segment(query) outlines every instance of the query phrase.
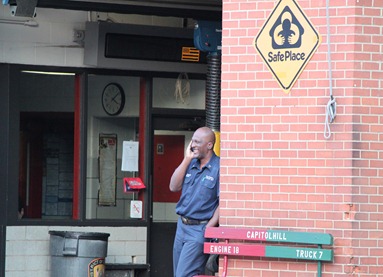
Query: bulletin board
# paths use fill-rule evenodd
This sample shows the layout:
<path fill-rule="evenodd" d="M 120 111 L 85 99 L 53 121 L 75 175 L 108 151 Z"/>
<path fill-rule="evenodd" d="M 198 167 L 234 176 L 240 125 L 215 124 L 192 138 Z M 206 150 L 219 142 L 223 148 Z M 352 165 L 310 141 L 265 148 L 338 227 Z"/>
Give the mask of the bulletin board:
<path fill-rule="evenodd" d="M 99 134 L 99 181 L 98 206 L 116 206 L 116 190 L 117 168 L 117 134 Z"/>

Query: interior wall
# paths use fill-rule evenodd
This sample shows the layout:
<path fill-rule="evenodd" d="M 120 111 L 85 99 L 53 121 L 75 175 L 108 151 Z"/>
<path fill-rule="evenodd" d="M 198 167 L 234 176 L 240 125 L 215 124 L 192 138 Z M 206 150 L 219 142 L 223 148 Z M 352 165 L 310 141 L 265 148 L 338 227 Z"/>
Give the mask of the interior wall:
<path fill-rule="evenodd" d="M 138 172 L 125 172 L 121 171 L 122 154 L 122 147 L 123 141 L 136 141 L 137 137 L 139 109 L 139 77 L 109 76 L 93 75 L 89 76 L 88 91 L 88 110 L 87 163 L 87 186 L 86 215 L 87 219 L 96 218 L 121 219 L 130 218 L 130 202 L 134 196 L 133 194 L 127 194 L 123 192 L 123 178 L 132 176 Z M 99 176 L 99 138 L 100 134 L 117 134 L 117 183 L 116 206 L 98 206 Z M 104 87 L 111 82 L 119 83 L 124 90 L 126 97 L 126 104 L 120 115 L 115 116 L 110 116 L 106 114 L 101 105 L 101 99 Z"/>
<path fill-rule="evenodd" d="M 20 82 L 19 83 L 19 108 L 21 112 L 52 112 L 50 111 L 59 112 L 74 112 L 74 76 L 68 75 L 50 75 L 26 73 L 22 73 Z"/>
<path fill-rule="evenodd" d="M 133 176 L 138 172 L 121 172 L 122 150 L 123 141 L 135 141 L 137 137 L 139 106 L 139 77 L 89 75 L 88 86 L 88 110 L 87 163 L 86 215 L 87 219 L 98 218 L 130 219 L 130 202 L 136 195 L 123 193 L 123 178 Z M 20 111 L 45 112 L 49 111 L 66 112 L 74 112 L 74 77 L 24 73 L 20 85 Z M 117 148 L 117 165 L 116 206 L 98 206 L 99 178 L 99 134 L 116 134 L 118 143 Z M 189 80 L 190 90 L 184 102 L 174 96 L 177 79 L 165 78 L 155 78 L 153 85 L 153 106 L 160 108 L 176 108 L 203 109 L 205 104 L 204 92 L 205 80 Z M 126 104 L 122 112 L 117 116 L 110 116 L 106 114 L 101 105 L 101 98 L 104 87 L 112 81 L 121 85 L 126 95 Z M 174 203 L 155 203 L 155 218 L 162 221 L 175 221 Z M 162 134 L 185 134 L 185 132 L 175 132 L 163 130 L 158 131 Z M 187 145 L 191 137 L 190 132 L 186 132 L 186 138 L 185 145 Z"/>
<path fill-rule="evenodd" d="M 196 109 L 205 110 L 205 87 L 206 85 L 204 80 L 193 80 L 187 79 L 187 75 L 180 74 L 180 75 L 177 79 L 167 78 L 153 78 L 153 107 L 157 108 L 186 109 Z"/>
<path fill-rule="evenodd" d="M 133 141 L 137 140 L 138 133 L 139 95 L 139 77 L 133 77 L 90 75 L 89 80 L 88 89 L 89 93 L 88 100 L 88 129 L 87 160 L 87 191 L 86 214 L 86 218 L 113 218 L 126 219 L 130 218 L 130 203 L 136 195 L 130 194 L 123 193 L 123 177 L 137 176 L 138 172 L 125 172 L 121 171 L 122 154 L 122 145 L 123 141 Z M 117 135 L 118 144 L 117 147 L 117 206 L 98 206 L 99 174 L 98 160 L 99 156 L 98 147 L 100 133 L 108 134 L 112 133 Z M 205 80 L 190 80 L 190 97 L 187 97 L 185 102 L 180 102 L 174 95 L 177 79 L 165 78 L 155 78 L 153 84 L 153 106 L 160 108 L 175 108 L 204 109 L 205 101 L 205 95 L 204 90 L 205 84 Z M 125 107 L 119 116 L 109 116 L 103 110 L 101 104 L 101 97 L 103 89 L 109 82 L 115 82 L 121 85 L 126 94 L 126 102 Z M 154 203 L 154 218 L 163 221 L 175 221 L 174 203 Z M 191 138 L 191 132 L 178 132 L 162 130 L 157 130 L 155 134 L 186 134 L 186 138 L 185 145 L 188 145 Z"/>

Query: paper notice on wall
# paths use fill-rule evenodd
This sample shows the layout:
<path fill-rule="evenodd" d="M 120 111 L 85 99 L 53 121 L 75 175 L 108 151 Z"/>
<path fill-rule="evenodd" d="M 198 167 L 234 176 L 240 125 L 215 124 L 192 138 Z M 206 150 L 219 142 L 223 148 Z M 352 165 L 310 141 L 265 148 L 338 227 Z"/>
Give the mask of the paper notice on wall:
<path fill-rule="evenodd" d="M 139 143 L 135 141 L 123 141 L 122 162 L 122 166 L 121 170 L 124 171 L 138 171 L 138 149 Z"/>
<path fill-rule="evenodd" d="M 142 218 L 142 201 L 132 200 L 130 206 L 130 217 L 133 218 Z"/>

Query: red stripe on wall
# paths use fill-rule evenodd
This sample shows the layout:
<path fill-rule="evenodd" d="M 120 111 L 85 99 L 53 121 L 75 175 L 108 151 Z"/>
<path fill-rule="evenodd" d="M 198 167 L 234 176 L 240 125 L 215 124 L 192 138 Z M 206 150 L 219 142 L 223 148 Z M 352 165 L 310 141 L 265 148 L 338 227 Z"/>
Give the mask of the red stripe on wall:
<path fill-rule="evenodd" d="M 73 219 L 79 219 L 79 208 L 80 174 L 80 139 L 81 131 L 80 133 L 81 121 L 81 76 L 76 74 L 75 79 L 75 83 L 74 112 L 74 158 L 73 181 L 73 206 L 72 215 Z"/>

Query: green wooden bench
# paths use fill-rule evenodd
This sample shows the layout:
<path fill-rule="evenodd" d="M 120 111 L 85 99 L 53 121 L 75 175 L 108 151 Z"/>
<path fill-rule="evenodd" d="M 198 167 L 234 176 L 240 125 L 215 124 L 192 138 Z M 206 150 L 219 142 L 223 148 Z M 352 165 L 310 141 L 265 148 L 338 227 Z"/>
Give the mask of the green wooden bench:
<path fill-rule="evenodd" d="M 293 259 L 299 261 L 318 261 L 318 277 L 322 275 L 322 262 L 331 262 L 333 259 L 333 249 L 323 249 L 322 245 L 333 246 L 333 239 L 332 235 L 324 233 L 301 232 L 274 230 L 242 228 L 208 227 L 205 232 L 205 237 L 219 239 L 219 243 L 213 242 L 204 242 L 204 253 L 209 254 L 217 254 L 224 257 L 223 264 L 223 273 L 222 277 L 226 277 L 227 272 L 228 256 L 235 256 L 260 257 L 272 258 Z M 209 277 L 205 275 L 194 276 L 197 277 Z M 259 242 L 255 245 L 253 242 Z M 230 240 L 236 240 L 233 242 Z"/>

